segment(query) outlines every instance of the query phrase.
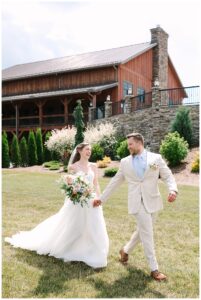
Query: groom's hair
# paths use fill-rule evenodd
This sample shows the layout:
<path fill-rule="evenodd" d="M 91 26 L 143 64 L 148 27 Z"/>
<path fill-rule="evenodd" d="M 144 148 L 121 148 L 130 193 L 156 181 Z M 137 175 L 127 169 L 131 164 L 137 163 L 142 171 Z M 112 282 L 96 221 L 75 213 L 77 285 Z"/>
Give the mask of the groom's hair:
<path fill-rule="evenodd" d="M 144 137 L 139 133 L 130 133 L 132 134 L 128 134 L 126 137 L 127 139 L 132 137 L 133 139 L 142 143 L 143 146 L 144 144 Z"/>

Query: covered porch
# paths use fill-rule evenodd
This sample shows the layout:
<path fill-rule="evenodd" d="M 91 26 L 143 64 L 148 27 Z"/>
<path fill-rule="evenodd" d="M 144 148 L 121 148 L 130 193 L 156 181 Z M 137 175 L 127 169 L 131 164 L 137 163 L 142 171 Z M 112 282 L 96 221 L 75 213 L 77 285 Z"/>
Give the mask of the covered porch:
<path fill-rule="evenodd" d="M 68 126 L 72 126 L 74 122 L 73 112 L 76 105 L 77 100 L 80 99 L 82 103 L 85 124 L 90 120 L 89 111 L 91 107 L 96 108 L 101 115 L 101 108 L 103 107 L 107 97 L 109 94 L 111 99 L 115 100 L 117 96 L 117 82 L 104 85 L 94 86 L 76 89 L 64 90 L 41 93 L 3 97 L 2 102 L 2 130 L 4 130 L 10 135 L 15 133 L 20 138 L 25 133 L 40 127 L 43 134 L 55 128 L 59 129 Z"/>

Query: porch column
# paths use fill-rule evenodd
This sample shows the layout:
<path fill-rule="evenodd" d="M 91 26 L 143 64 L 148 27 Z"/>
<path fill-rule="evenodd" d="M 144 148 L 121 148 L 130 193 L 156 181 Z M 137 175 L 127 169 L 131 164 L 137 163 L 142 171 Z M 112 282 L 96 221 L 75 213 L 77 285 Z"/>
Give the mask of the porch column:
<path fill-rule="evenodd" d="M 66 97 L 63 99 L 61 99 L 61 101 L 64 106 L 64 122 L 66 126 L 68 123 L 68 99 Z"/>
<path fill-rule="evenodd" d="M 160 91 L 158 86 L 154 86 L 153 88 L 152 86 L 152 107 L 156 109 L 157 110 L 159 110 L 161 103 Z"/>
<path fill-rule="evenodd" d="M 127 95 L 126 94 L 125 99 L 124 106 L 125 104 L 124 109 L 124 113 L 130 114 L 131 112 L 131 97 L 133 97 L 133 95 Z"/>
<path fill-rule="evenodd" d="M 104 102 L 105 108 L 105 118 L 111 117 L 112 115 L 112 101 L 105 100 L 107 101 Z"/>
<path fill-rule="evenodd" d="M 46 102 L 46 100 L 41 101 L 43 100 L 36 102 L 37 107 L 38 105 L 39 111 L 39 127 L 42 128 L 43 124 L 43 107 Z"/>
<path fill-rule="evenodd" d="M 16 105 L 15 103 L 15 107 L 16 119 L 16 123 L 15 121 L 16 125 L 16 135 L 18 138 L 19 132 L 19 107 L 18 102 Z"/>

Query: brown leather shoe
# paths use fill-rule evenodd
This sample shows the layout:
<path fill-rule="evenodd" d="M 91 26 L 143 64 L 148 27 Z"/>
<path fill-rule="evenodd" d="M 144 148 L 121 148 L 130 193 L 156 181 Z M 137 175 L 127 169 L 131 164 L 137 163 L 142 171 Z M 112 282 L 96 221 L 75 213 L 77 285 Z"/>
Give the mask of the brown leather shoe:
<path fill-rule="evenodd" d="M 156 280 L 158 281 L 167 280 L 167 276 L 157 270 L 151 272 L 151 277 Z"/>
<path fill-rule="evenodd" d="M 119 260 L 121 263 L 126 264 L 128 260 L 128 254 L 124 252 L 124 251 L 122 248 L 119 252 L 119 253 L 121 257 Z"/>

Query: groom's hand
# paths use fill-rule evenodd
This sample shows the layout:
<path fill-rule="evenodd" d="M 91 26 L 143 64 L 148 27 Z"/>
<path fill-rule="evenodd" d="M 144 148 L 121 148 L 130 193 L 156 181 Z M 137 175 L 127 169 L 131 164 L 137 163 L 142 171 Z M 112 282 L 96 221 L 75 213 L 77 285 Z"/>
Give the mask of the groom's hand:
<path fill-rule="evenodd" d="M 101 200 L 94 200 L 93 203 L 93 207 L 99 207 L 97 206 L 101 205 L 102 201 L 101 203 Z"/>
<path fill-rule="evenodd" d="M 177 193 L 173 191 L 169 193 L 168 197 L 168 201 L 171 202 L 175 201 L 176 197 L 177 197 Z"/>

